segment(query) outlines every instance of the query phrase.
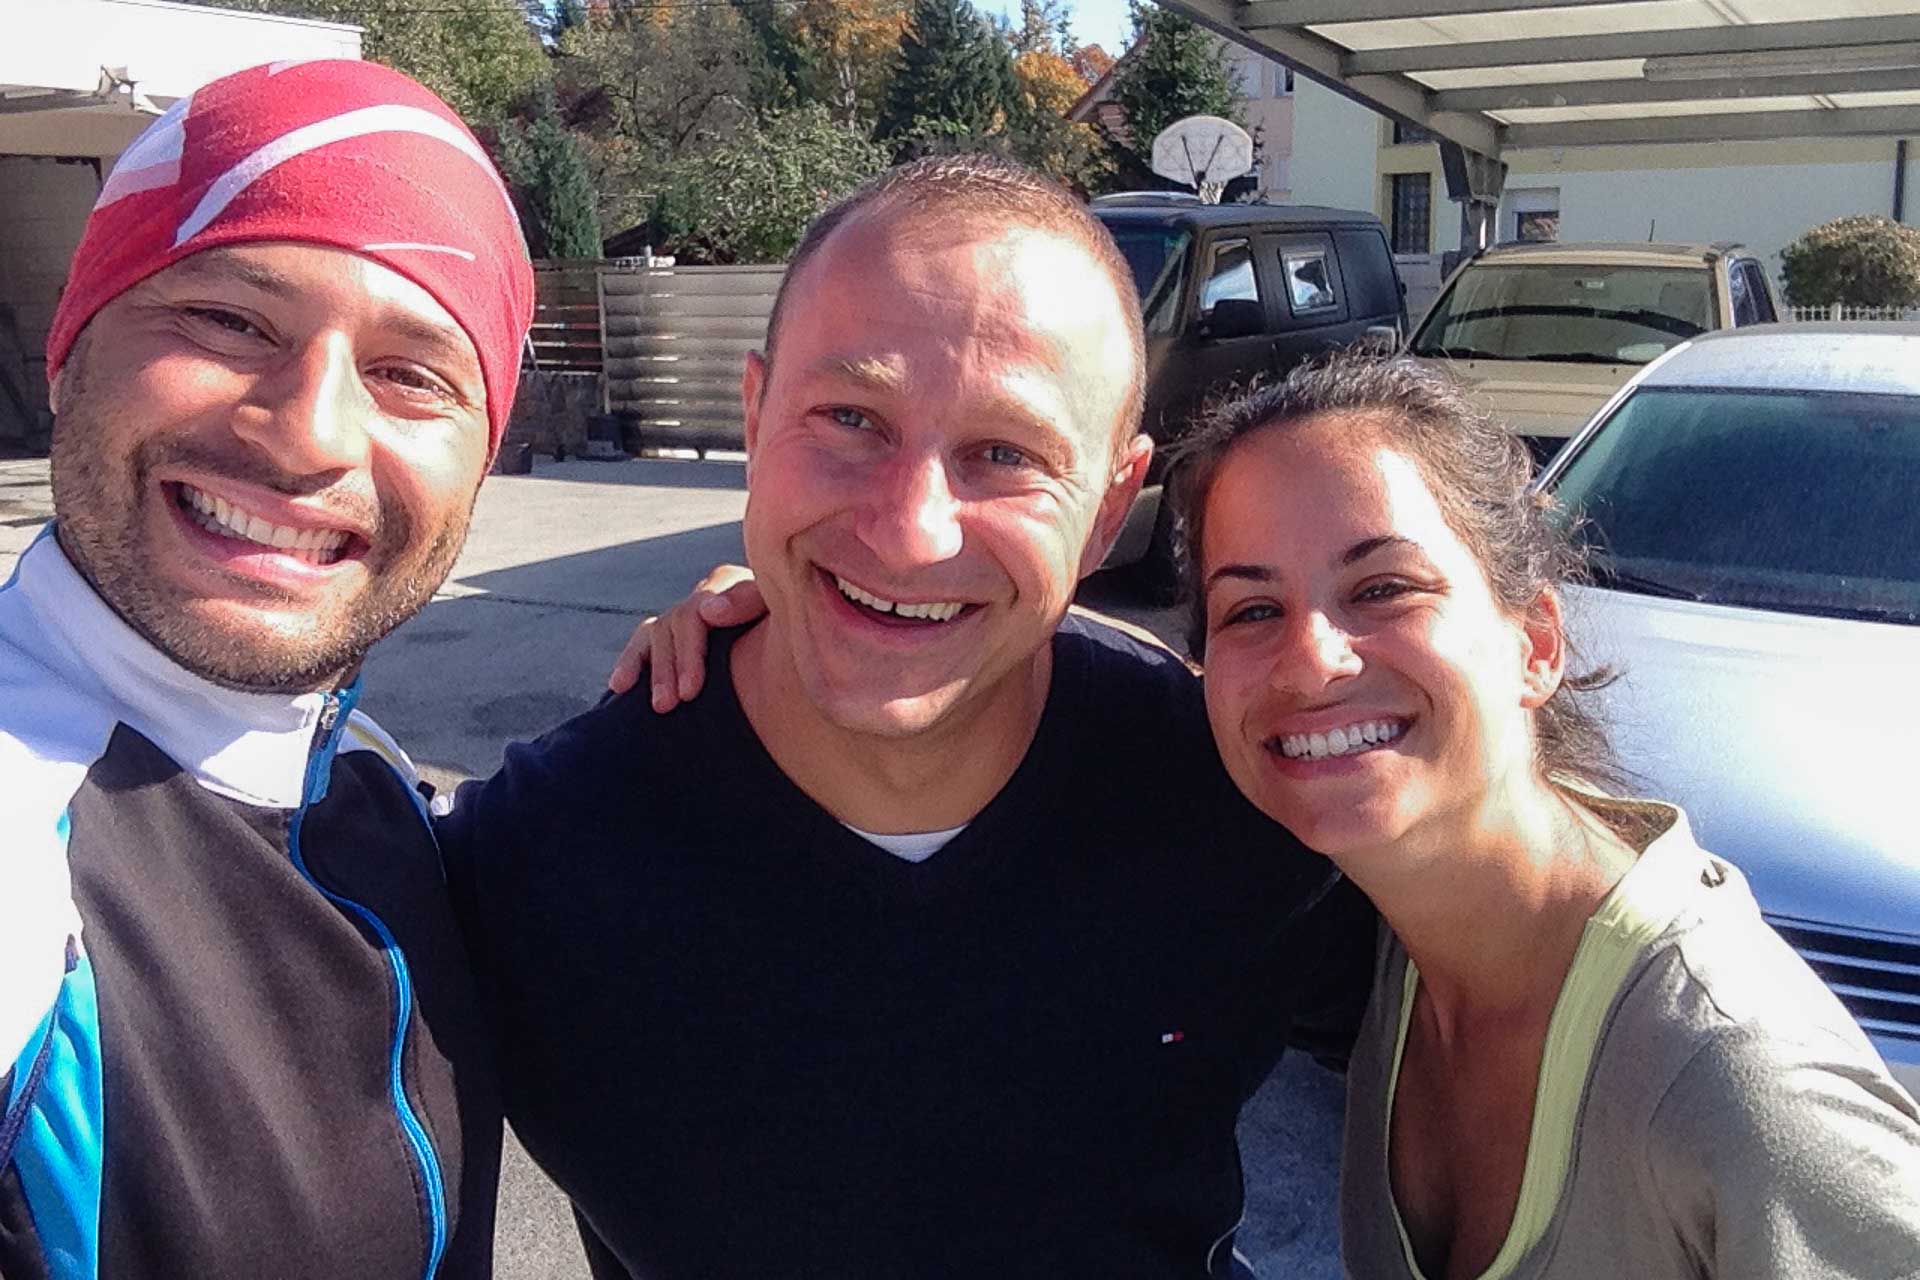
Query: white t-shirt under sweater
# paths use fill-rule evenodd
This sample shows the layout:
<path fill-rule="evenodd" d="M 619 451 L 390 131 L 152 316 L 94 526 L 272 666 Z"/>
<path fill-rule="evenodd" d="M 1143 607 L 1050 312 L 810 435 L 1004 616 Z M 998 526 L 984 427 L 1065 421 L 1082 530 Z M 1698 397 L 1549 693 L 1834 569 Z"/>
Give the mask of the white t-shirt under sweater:
<path fill-rule="evenodd" d="M 1519 1200 L 1506 1244 L 1480 1280 L 1920 1279 L 1920 1106 L 1895 1082 L 1855 1022 L 1815 974 L 1763 920 L 1740 872 L 1697 847 L 1679 809 L 1639 805 L 1668 824 L 1590 919 L 1549 1027 Z M 1341 1193 L 1344 1266 L 1353 1280 L 1422 1280 L 1390 1189 L 1391 1102 L 1418 975 L 1398 942 L 1385 930 L 1373 996 L 1351 1063 Z"/>
<path fill-rule="evenodd" d="M 898 858 L 911 864 L 924 862 L 963 831 L 967 824 L 940 831 L 919 833 L 885 834 L 868 832 L 843 822 L 850 831 Z"/>

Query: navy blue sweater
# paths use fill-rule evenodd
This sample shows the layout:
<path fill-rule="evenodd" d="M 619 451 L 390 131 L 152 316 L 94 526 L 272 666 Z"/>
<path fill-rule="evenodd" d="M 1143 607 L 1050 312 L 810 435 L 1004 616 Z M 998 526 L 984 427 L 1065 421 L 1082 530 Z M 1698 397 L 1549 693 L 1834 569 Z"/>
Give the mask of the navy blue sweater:
<path fill-rule="evenodd" d="M 732 636 L 715 636 L 706 694 L 663 718 L 636 696 L 609 701 L 531 745 L 516 745 L 493 780 L 464 788 L 443 834 L 459 912 L 498 1031 L 509 1116 L 531 1153 L 576 1202 L 599 1276 L 691 1277 L 1198 1276 L 1221 1264 L 1242 1204 L 1235 1115 L 1289 1040 L 1338 1051 L 1364 1005 L 1374 931 L 1369 907 L 1330 867 L 1252 809 L 1229 784 L 1210 742 L 1196 682 L 1178 662 L 1105 629 L 1070 621 L 1055 640 L 1053 686 L 1032 747 L 1003 791 L 948 845 L 923 864 L 903 862 L 850 832 L 778 771 L 740 710 L 727 669 Z"/>

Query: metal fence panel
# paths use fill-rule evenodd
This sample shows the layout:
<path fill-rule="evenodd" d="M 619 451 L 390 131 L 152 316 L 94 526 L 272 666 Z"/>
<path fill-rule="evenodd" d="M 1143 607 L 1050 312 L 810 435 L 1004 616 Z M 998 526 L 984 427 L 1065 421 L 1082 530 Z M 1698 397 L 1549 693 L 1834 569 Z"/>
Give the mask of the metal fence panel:
<path fill-rule="evenodd" d="M 738 387 L 745 354 L 762 346 L 775 294 L 784 275 L 783 266 L 601 268 L 606 405 L 637 428 L 641 444 L 709 448 L 738 448 L 744 436 Z"/>
<path fill-rule="evenodd" d="M 533 368 L 552 371 L 597 372 L 602 368 L 601 309 L 598 280 L 599 264 L 593 261 L 544 261 L 535 263 L 536 304 L 530 339 Z"/>

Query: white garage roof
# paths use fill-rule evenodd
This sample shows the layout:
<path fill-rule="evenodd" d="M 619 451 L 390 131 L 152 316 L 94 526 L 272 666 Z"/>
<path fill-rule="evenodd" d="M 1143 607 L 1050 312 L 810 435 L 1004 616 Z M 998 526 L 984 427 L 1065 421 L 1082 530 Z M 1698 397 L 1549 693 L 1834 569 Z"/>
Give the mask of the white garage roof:
<path fill-rule="evenodd" d="M 251 65 L 281 60 L 360 57 L 360 28 L 156 0 L 3 0 L 5 38 L 0 40 L 0 154 L 114 157 L 139 134 L 154 114 L 203 83 Z"/>
<path fill-rule="evenodd" d="M 1491 158 L 1516 148 L 1821 137 L 1920 135 L 1920 0 L 1255 0 L 1162 0 L 1225 36 L 1275 57 L 1353 99 Z"/>

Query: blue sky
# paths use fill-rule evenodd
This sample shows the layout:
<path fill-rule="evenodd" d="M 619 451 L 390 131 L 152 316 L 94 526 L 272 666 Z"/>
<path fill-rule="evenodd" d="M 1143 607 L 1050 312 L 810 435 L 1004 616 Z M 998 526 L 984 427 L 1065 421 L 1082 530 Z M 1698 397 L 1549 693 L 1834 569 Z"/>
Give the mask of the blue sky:
<path fill-rule="evenodd" d="M 1115 57 L 1122 51 L 1132 28 L 1127 0 L 1070 0 L 1075 34 L 1084 43 L 1098 43 Z M 1017 18 L 1020 6 L 1018 0 L 978 0 L 983 10 Z"/>

